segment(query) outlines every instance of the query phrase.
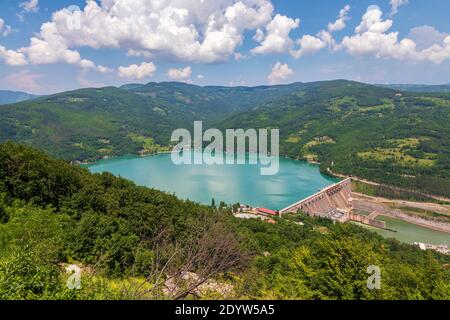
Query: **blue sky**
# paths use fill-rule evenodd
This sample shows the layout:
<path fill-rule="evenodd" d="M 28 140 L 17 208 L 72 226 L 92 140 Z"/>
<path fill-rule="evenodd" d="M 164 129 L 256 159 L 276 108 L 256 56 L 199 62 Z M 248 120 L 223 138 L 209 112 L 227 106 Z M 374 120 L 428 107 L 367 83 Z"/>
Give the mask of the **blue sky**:
<path fill-rule="evenodd" d="M 167 0 L 161 1 L 119 0 L 87 1 L 21 0 L 0 2 L 0 88 L 44 94 L 83 87 L 92 87 L 154 81 L 184 81 L 201 85 L 257 85 L 344 78 L 371 83 L 416 83 L 437 84 L 450 83 L 450 2 L 446 0 L 369 0 L 299 0 L 295 1 L 265 0 Z"/>

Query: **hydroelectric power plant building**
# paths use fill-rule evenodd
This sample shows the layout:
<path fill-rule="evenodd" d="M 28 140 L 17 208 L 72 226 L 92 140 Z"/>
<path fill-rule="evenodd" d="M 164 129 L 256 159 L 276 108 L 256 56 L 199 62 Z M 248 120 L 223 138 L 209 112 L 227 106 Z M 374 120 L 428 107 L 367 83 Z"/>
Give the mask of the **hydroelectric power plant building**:
<path fill-rule="evenodd" d="M 302 212 L 311 216 L 327 218 L 339 222 L 344 223 L 350 221 L 354 221 L 380 228 L 386 228 L 385 222 L 372 219 L 366 216 L 353 213 L 353 203 L 351 183 L 352 181 L 350 177 L 336 184 L 332 185 L 309 197 L 280 210 L 280 215 L 292 213 Z"/>

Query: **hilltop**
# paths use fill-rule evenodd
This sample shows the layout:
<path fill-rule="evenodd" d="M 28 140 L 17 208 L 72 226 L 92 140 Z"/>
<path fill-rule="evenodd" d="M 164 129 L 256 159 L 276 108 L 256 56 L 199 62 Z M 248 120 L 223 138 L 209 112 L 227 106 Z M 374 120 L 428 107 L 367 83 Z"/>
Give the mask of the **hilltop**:
<path fill-rule="evenodd" d="M 194 120 L 203 120 L 209 127 L 230 128 L 280 128 L 282 155 L 322 163 L 322 170 L 341 174 L 354 175 L 378 182 L 401 186 L 444 196 L 449 196 L 450 184 L 450 93 L 420 93 L 406 92 L 345 80 L 338 80 L 275 86 L 241 87 L 198 86 L 189 84 L 172 82 L 127 85 L 120 88 L 112 87 L 96 89 L 84 89 L 61 93 L 15 104 L 0 106 L 0 141 L 12 140 L 37 147 L 58 158 L 83 161 L 140 152 L 152 153 L 167 148 L 172 130 L 179 128 L 191 128 Z"/>
<path fill-rule="evenodd" d="M 216 125 L 222 128 L 244 128 L 279 127 L 281 138 L 281 153 L 291 157 L 320 162 L 324 172 L 329 170 L 337 173 L 356 176 L 388 184 L 397 185 L 441 195 L 448 196 L 450 188 L 450 103 L 450 94 L 444 93 L 427 94 L 403 92 L 359 83 L 340 80 L 336 81 L 305 84 L 303 89 L 295 92 L 255 110 L 250 110 L 232 116 Z"/>
<path fill-rule="evenodd" d="M 381 85 L 382 84 L 378 85 L 380 86 L 396 90 L 414 92 L 427 93 L 434 92 L 450 92 L 450 84 L 434 85 L 412 84 L 393 84 Z"/>

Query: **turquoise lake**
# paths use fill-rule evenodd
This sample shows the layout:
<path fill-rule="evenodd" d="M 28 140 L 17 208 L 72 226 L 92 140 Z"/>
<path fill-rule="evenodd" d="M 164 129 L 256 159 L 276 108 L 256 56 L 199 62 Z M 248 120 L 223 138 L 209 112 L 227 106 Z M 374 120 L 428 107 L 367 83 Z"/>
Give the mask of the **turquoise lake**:
<path fill-rule="evenodd" d="M 320 173 L 318 166 L 304 162 L 290 159 L 280 158 L 280 168 L 278 174 L 271 176 L 261 176 L 260 171 L 260 165 L 175 165 L 171 160 L 171 154 L 162 154 L 154 156 L 142 157 L 130 156 L 104 160 L 88 166 L 89 170 L 94 173 L 109 172 L 113 174 L 130 180 L 141 186 L 145 186 L 172 193 L 183 199 L 187 199 L 204 204 L 210 204 L 213 197 L 217 205 L 221 200 L 228 204 L 238 203 L 251 205 L 257 207 L 266 207 L 276 210 L 281 209 L 319 191 L 325 187 L 338 181 Z"/>
<path fill-rule="evenodd" d="M 177 165 L 173 164 L 170 153 L 144 157 L 130 156 L 104 160 L 87 166 L 92 173 L 108 172 L 132 181 L 139 185 L 145 186 L 172 193 L 183 199 L 187 199 L 209 205 L 213 197 L 217 205 L 221 200 L 228 204 L 238 203 L 278 210 L 319 191 L 325 187 L 340 181 L 321 174 L 318 166 L 304 162 L 290 159 L 280 158 L 280 168 L 278 174 L 273 176 L 261 176 L 259 165 Z M 386 217 L 378 218 L 387 221 L 387 227 L 397 232 L 366 227 L 387 238 L 395 238 L 403 242 L 410 243 L 417 241 L 437 244 L 450 243 L 450 235 L 417 226 L 398 220 Z"/>

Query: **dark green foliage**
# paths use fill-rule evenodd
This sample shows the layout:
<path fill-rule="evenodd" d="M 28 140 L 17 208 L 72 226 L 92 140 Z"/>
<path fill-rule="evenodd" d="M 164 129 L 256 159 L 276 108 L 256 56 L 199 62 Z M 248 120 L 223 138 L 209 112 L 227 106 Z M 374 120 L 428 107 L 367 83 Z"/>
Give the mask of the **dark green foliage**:
<path fill-rule="evenodd" d="M 23 200 L 31 204 L 43 207 L 52 206 L 58 212 L 68 218 L 64 238 L 68 238 L 64 253 L 73 259 L 91 264 L 96 264 L 110 274 L 119 275 L 129 271 L 134 262 L 133 249 L 153 238 L 156 233 L 164 229 L 168 237 L 181 239 L 190 233 L 193 224 L 198 219 L 203 220 L 206 215 L 217 215 L 208 208 L 186 201 L 181 201 L 171 195 L 158 191 L 136 186 L 128 181 L 105 174 L 92 175 L 86 170 L 68 164 L 63 161 L 51 159 L 40 152 L 26 147 L 7 143 L 0 146 L 0 187 L 10 201 L 17 199 Z"/>
<path fill-rule="evenodd" d="M 422 252 L 412 247 L 393 240 L 385 240 L 375 234 L 350 224 L 338 224 L 334 225 L 324 221 L 320 224 L 313 220 L 306 219 L 303 227 L 282 222 L 276 225 L 261 224 L 251 221 L 241 222 L 240 229 L 248 233 L 248 237 L 254 241 L 248 243 L 258 249 L 260 254 L 242 276 L 239 287 L 239 295 L 247 298 L 258 299 L 342 299 L 346 300 L 385 299 L 389 300 L 406 299 L 450 299 L 450 273 L 442 266 L 450 259 L 428 252 Z M 379 266 L 381 270 L 381 290 L 368 290 L 367 285 L 368 274 L 367 269 L 370 265 Z"/>
<path fill-rule="evenodd" d="M 146 277 L 151 275 L 148 268 L 157 262 L 163 264 L 173 261 L 167 272 L 178 272 L 186 259 L 199 248 L 206 259 L 192 260 L 188 270 L 194 272 L 208 268 L 213 261 L 219 266 L 228 261 L 239 261 L 222 270 L 235 289 L 235 298 L 324 299 L 450 299 L 450 272 L 443 267 L 450 262 L 447 256 L 421 251 L 411 246 L 388 240 L 357 226 L 336 224 L 324 219 L 313 219 L 300 214 L 286 217 L 274 225 L 259 221 L 234 219 L 228 208 L 216 209 L 181 200 L 162 192 L 137 186 L 131 182 L 105 174 L 92 175 L 88 171 L 51 158 L 36 150 L 24 146 L 8 143 L 0 146 L 0 212 L 4 218 L 0 224 L 0 299 L 102 299 L 133 298 L 110 281 L 132 281 L 133 277 Z M 95 270 L 95 277 L 83 276 L 82 290 L 69 290 L 65 285 L 64 264 L 75 262 Z M 382 268 L 382 291 L 373 291 L 366 289 L 367 267 L 372 263 Z"/>
<path fill-rule="evenodd" d="M 119 88 L 85 89 L 43 97 L 30 101 L 0 107 L 0 142 L 10 140 L 34 146 L 58 158 L 81 161 L 128 154 L 134 154 L 144 149 L 153 153 L 161 146 L 169 146 L 172 130 L 179 128 L 192 128 L 194 120 L 205 120 L 205 125 L 224 129 L 233 128 L 280 128 L 282 155 L 319 161 L 325 173 L 329 168 L 336 173 L 359 176 L 370 180 L 432 194 L 449 196 L 450 184 L 450 128 L 450 95 L 446 93 L 400 93 L 391 89 L 342 80 L 328 82 L 298 83 L 283 86 L 241 87 L 201 87 L 187 84 L 170 82 L 143 85 L 133 84 Z"/>
<path fill-rule="evenodd" d="M 12 105 L 0 106 L 0 142 L 10 140 L 34 146 L 58 158 L 81 161 L 128 154 L 134 154 L 143 149 L 143 143 L 132 139 L 132 135 L 151 138 L 158 144 L 165 146 L 169 145 L 172 131 L 178 128 L 192 128 L 194 121 L 221 118 L 233 112 L 244 110 L 257 104 L 264 103 L 296 89 L 296 85 L 272 87 L 242 88 L 202 87 L 178 83 L 150 83 L 146 85 L 132 85 L 121 88 L 110 87 L 98 89 L 83 89 L 39 98 L 35 100 Z"/>
<path fill-rule="evenodd" d="M 450 97 L 446 94 L 431 94 L 399 93 L 390 89 L 341 80 L 337 81 L 304 84 L 304 88 L 257 109 L 244 112 L 216 124 L 221 128 L 280 128 L 281 155 L 299 158 L 307 158 L 313 156 L 314 160 L 321 162 L 324 173 L 329 169 L 337 173 L 356 176 L 370 180 L 432 194 L 450 196 L 450 107 Z"/>
<path fill-rule="evenodd" d="M 354 192 L 365 194 L 370 196 L 391 199 L 399 199 L 412 201 L 427 202 L 433 202 L 440 203 L 440 201 L 425 195 L 415 192 L 404 190 L 403 189 L 390 186 L 382 185 L 373 185 L 357 181 L 352 182 Z"/>
<path fill-rule="evenodd" d="M 392 84 L 390 85 L 378 85 L 380 86 L 393 89 L 402 91 L 417 92 L 425 93 L 434 92 L 450 92 L 450 84 L 436 85 L 431 85 L 409 84 Z"/>

